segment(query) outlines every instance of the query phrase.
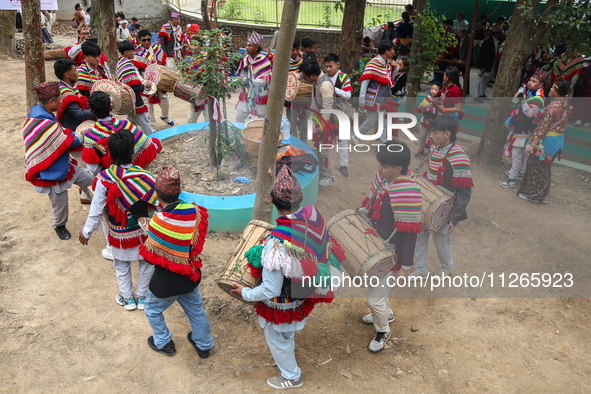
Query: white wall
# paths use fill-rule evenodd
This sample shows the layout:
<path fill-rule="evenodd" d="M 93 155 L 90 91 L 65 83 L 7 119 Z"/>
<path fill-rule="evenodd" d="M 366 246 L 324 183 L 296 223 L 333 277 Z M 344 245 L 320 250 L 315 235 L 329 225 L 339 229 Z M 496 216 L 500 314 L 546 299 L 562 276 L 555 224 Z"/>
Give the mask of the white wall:
<path fill-rule="evenodd" d="M 160 16 L 166 7 L 161 0 L 115 0 L 115 12 L 122 11 L 130 22 L 132 17 L 137 16 L 140 20 L 140 24 L 142 19 L 156 18 Z M 80 3 L 83 7 L 85 9 L 93 5 L 92 4 L 91 0 L 86 0 L 86 5 L 83 0 L 57 0 L 58 4 L 57 19 L 64 20 L 71 20 L 74 16 L 75 11 L 74 8 L 75 4 Z"/>

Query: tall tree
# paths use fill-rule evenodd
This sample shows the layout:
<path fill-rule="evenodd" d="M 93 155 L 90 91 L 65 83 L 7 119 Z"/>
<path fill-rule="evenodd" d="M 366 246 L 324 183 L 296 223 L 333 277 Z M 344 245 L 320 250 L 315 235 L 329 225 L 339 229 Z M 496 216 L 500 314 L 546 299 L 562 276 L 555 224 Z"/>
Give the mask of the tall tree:
<path fill-rule="evenodd" d="M 547 34 L 550 27 L 547 21 L 549 16 L 553 13 L 560 0 L 548 0 L 539 15 L 537 11 L 541 0 L 517 0 L 514 13 L 511 22 L 511 26 L 499 65 L 493 92 L 493 99 L 488 114 L 483 135 L 480 141 L 478 152 L 479 157 L 482 162 L 488 165 L 499 166 L 502 161 L 502 152 L 507 136 L 507 130 L 504 124 L 510 112 L 511 102 L 508 98 L 513 97 L 518 88 L 520 81 L 520 73 L 515 70 L 522 70 L 525 61 L 540 44 Z"/>
<path fill-rule="evenodd" d="M 22 15 L 23 23 L 23 33 L 25 57 L 26 77 L 26 95 L 28 111 L 37 103 L 37 97 L 34 88 L 39 84 L 46 81 L 45 70 L 44 51 L 41 30 L 41 19 L 40 0 L 21 0 Z"/>
<path fill-rule="evenodd" d="M 0 10 L 0 53 L 11 57 L 15 57 L 14 42 L 15 18 L 15 12 L 11 10 Z"/>
<path fill-rule="evenodd" d="M 408 95 L 406 103 L 407 112 L 417 107 L 417 95 L 419 90 L 421 77 L 423 72 L 421 69 L 420 65 L 422 65 L 422 30 L 422 17 L 425 12 L 427 5 L 427 0 L 418 0 L 417 7 L 417 13 L 414 24 L 413 40 L 413 44 L 410 57 L 409 77 L 407 85 Z"/>
<path fill-rule="evenodd" d="M 108 58 L 108 64 L 113 76 L 116 74 L 116 68 L 118 56 L 117 47 L 116 27 L 115 24 L 115 9 L 114 0 L 97 0 L 98 9 L 100 16 L 100 25 L 99 42 L 102 50 Z M 94 14 L 96 11 L 92 10 Z"/>
<path fill-rule="evenodd" d="M 276 159 L 281 120 L 283 113 L 284 100 L 286 89 L 292 45 L 295 35 L 301 0 L 285 0 L 284 3 L 278 41 L 274 61 L 269 95 L 257 168 L 256 196 L 252 219 L 261 220 L 268 222 L 272 222 L 273 206 L 270 194 L 275 178 Z"/>
<path fill-rule="evenodd" d="M 359 59 L 360 47 L 363 36 L 364 20 L 365 16 L 366 0 L 346 0 L 343 13 L 343 18 L 340 39 L 339 43 L 341 68 L 348 73 L 359 69 Z"/>

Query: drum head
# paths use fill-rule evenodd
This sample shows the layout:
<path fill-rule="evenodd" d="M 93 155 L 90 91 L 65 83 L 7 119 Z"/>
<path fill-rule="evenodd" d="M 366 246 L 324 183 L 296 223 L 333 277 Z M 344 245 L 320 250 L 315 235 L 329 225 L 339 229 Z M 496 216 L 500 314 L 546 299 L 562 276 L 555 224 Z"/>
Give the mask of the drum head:
<path fill-rule="evenodd" d="M 296 96 L 298 91 L 299 86 L 299 82 L 295 73 L 295 72 L 291 71 L 288 73 L 287 88 L 286 86 L 285 100 L 289 101 L 293 100 Z"/>
<path fill-rule="evenodd" d="M 75 133 L 83 137 L 86 132 L 87 131 L 91 129 L 95 124 L 95 122 L 91 120 L 87 120 L 83 122 L 76 128 Z"/>
<path fill-rule="evenodd" d="M 148 90 L 143 92 L 147 95 L 151 95 L 155 94 L 157 90 L 157 86 L 160 81 L 161 76 L 161 72 L 157 64 L 152 64 L 147 66 L 144 75 L 144 80 L 148 80 L 152 83 L 152 87 Z"/>
<path fill-rule="evenodd" d="M 91 94 L 96 91 L 101 91 L 106 93 L 110 95 L 113 100 L 114 104 L 111 111 L 115 113 L 119 112 L 121 105 L 121 95 L 119 86 L 116 82 L 106 79 L 102 79 L 96 82 L 95 82 L 91 90 Z"/>
<path fill-rule="evenodd" d="M 136 104 L 136 100 L 135 93 L 131 87 L 125 84 L 120 84 L 122 83 L 117 82 L 120 88 L 120 90 L 122 94 L 122 97 L 126 92 L 131 101 L 131 109 L 130 113 L 134 109 L 135 109 Z M 122 107 L 121 110 L 116 114 L 121 115 L 127 115 L 129 112 L 124 112 Z M 123 107 L 123 102 L 122 105 Z"/>

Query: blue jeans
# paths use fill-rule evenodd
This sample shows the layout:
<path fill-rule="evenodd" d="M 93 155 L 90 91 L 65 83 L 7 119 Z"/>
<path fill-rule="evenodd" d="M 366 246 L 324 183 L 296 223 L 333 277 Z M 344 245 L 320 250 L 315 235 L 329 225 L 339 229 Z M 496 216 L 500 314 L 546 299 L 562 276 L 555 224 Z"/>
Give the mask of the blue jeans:
<path fill-rule="evenodd" d="M 154 342 L 157 348 L 161 349 L 171 340 L 172 335 L 165 323 L 163 312 L 177 300 L 185 312 L 190 322 L 192 329 L 192 339 L 200 350 L 207 350 L 213 348 L 214 344 L 209 323 L 199 291 L 198 285 L 193 292 L 177 296 L 169 297 L 163 299 L 157 298 L 149 289 L 145 301 L 145 314 L 152 328 L 153 332 Z"/>

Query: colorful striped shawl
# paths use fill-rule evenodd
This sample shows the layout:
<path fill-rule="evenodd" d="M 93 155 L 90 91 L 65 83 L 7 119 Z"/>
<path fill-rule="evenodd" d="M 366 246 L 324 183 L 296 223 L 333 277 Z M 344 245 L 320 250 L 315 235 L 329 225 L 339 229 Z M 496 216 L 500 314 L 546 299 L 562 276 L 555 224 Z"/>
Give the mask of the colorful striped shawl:
<path fill-rule="evenodd" d="M 140 129 L 130 122 L 126 120 L 119 120 L 116 119 L 108 121 L 97 121 L 94 126 L 85 133 L 84 138 L 84 146 L 82 152 L 82 158 L 86 163 L 91 164 L 99 163 L 106 168 L 112 166 L 112 161 L 109 154 L 107 145 L 109 136 L 116 132 L 126 130 L 130 132 L 134 135 L 134 153 L 132 157 L 133 165 L 144 168 L 152 161 L 156 158 L 157 153 L 161 152 L 161 144 L 159 140 L 146 136 Z M 100 158 L 97 149 L 101 154 Z"/>
<path fill-rule="evenodd" d="M 161 47 L 155 44 L 151 44 L 151 48 L 154 54 L 153 56 L 149 50 L 141 46 L 138 46 L 135 51 L 135 55 L 143 60 L 145 60 L 144 63 L 157 63 L 161 65 L 166 65 L 166 54 Z"/>
<path fill-rule="evenodd" d="M 553 71 L 553 84 L 558 78 L 562 77 L 567 81 L 573 78 L 576 74 L 581 74 L 584 64 L 584 57 L 577 52 L 571 53 L 566 53 L 562 54 L 556 62 Z"/>
<path fill-rule="evenodd" d="M 155 207 L 159 204 L 156 198 L 155 188 L 154 190 L 155 178 L 151 173 L 139 167 L 133 166 L 126 169 L 117 165 L 112 166 L 98 174 L 95 178 L 93 188 L 96 189 L 96 183 L 99 179 L 108 191 L 106 203 L 110 214 L 121 226 L 128 226 L 128 212 L 132 205 L 141 200 Z"/>
<path fill-rule="evenodd" d="M 344 91 L 348 91 L 353 92 L 353 90 L 350 79 L 349 75 L 339 70 L 337 79 L 336 83 L 336 87 Z"/>
<path fill-rule="evenodd" d="M 385 65 L 381 62 L 382 58 L 378 56 L 373 58 L 366 66 L 364 70 L 363 75 L 359 79 L 359 83 L 367 79 L 376 81 L 382 84 L 387 84 L 391 89 L 393 86 L 392 74 L 393 70 L 389 63 Z"/>
<path fill-rule="evenodd" d="M 438 114 L 438 111 L 435 105 L 433 105 L 427 108 L 427 105 L 433 104 L 442 102 L 440 97 L 433 98 L 429 93 L 420 104 L 416 111 L 423 114 L 421 119 L 421 123 L 424 127 L 429 128 L 431 122 L 434 116 Z M 418 147 L 422 150 L 423 147 Z"/>
<path fill-rule="evenodd" d="M 199 268 L 203 267 L 201 260 L 198 256 L 202 251 L 208 225 L 208 217 L 207 210 L 194 204 L 188 204 L 181 200 L 173 210 L 168 212 L 164 211 L 154 215 L 149 224 L 149 231 L 147 240 L 140 248 L 140 254 L 149 262 L 163 267 L 171 271 L 188 277 L 192 281 L 198 281 L 200 274 Z"/>
<path fill-rule="evenodd" d="M 456 144 L 454 144 L 448 153 L 445 159 L 451 163 L 453 173 L 450 185 L 453 187 L 465 187 L 470 188 L 474 186 L 470 169 L 470 159 L 460 146 Z M 429 167 L 425 174 L 427 179 L 436 185 L 443 185 L 444 174 L 445 170 L 444 158 L 441 152 L 441 147 L 436 147 L 432 145 L 429 160 Z"/>
<path fill-rule="evenodd" d="M 75 103 L 83 110 L 88 109 L 88 105 L 87 98 L 81 95 L 77 87 L 75 85 L 73 88 L 69 86 L 62 81 L 61 80 L 59 85 L 60 91 L 60 95 L 61 101 L 60 108 L 55 115 L 60 123 L 65 110 L 70 104 Z"/>
<path fill-rule="evenodd" d="M 370 209 L 379 212 L 382 201 L 388 194 L 391 207 L 394 213 L 395 222 L 394 227 L 398 232 L 420 233 L 422 229 L 421 215 L 422 209 L 422 196 L 420 187 L 410 169 L 406 175 L 401 175 L 386 189 L 386 184 L 387 180 L 381 178 L 378 172 L 375 173 L 372 183 L 370 197 L 365 199 L 363 205 Z M 368 207 L 372 200 L 377 201 L 377 203 L 373 203 L 376 207 Z"/>
<path fill-rule="evenodd" d="M 172 26 L 173 25 L 169 22 L 162 25 L 161 30 L 159 33 L 160 38 L 161 37 L 166 37 L 167 41 L 171 41 L 174 34 L 176 40 L 180 43 L 184 41 L 183 40 L 184 34 L 183 34 L 181 26 L 179 25 L 178 24 L 176 28 Z"/>
<path fill-rule="evenodd" d="M 260 53 L 254 58 L 253 60 L 249 54 L 245 55 L 241 61 L 237 69 L 237 73 L 240 73 L 241 70 L 246 69 L 248 73 L 248 79 L 264 79 L 266 83 L 270 81 L 272 68 L 271 64 L 267 57 Z"/>
<path fill-rule="evenodd" d="M 303 62 L 303 58 L 301 52 L 299 52 L 298 56 L 296 59 L 292 59 L 290 56 L 290 60 L 289 71 L 295 71 L 295 72 L 299 71 L 299 69 Z"/>
<path fill-rule="evenodd" d="M 119 57 L 117 65 L 117 81 L 124 84 L 131 86 L 138 85 L 142 85 L 143 81 L 137 69 L 131 61 L 131 60 L 124 57 Z"/>
<path fill-rule="evenodd" d="M 94 83 L 100 79 L 108 79 L 102 65 L 99 64 L 95 70 L 91 71 L 85 61 L 78 68 L 78 80 L 75 86 L 80 90 L 84 90 L 89 91 L 93 88 Z"/>
<path fill-rule="evenodd" d="M 26 172 L 25 176 L 26 180 L 36 185 L 43 186 L 48 185 L 47 181 L 38 179 L 39 172 L 47 169 L 67 150 L 74 140 L 74 136 L 66 133 L 59 123 L 51 120 L 38 118 L 26 118 L 23 128 L 23 135 L 25 146 L 25 168 Z M 59 183 L 54 181 L 49 181 L 49 185 Z M 70 178 L 72 174 L 67 174 Z"/>

